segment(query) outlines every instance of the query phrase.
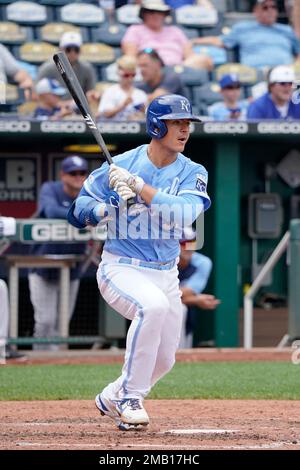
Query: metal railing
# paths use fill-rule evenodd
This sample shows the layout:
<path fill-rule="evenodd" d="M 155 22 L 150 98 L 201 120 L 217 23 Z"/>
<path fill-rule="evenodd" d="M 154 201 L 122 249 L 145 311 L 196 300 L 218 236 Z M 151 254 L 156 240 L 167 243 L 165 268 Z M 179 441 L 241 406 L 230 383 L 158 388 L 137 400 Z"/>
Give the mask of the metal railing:
<path fill-rule="evenodd" d="M 290 237 L 290 231 L 287 231 L 255 279 L 244 297 L 244 349 L 251 349 L 253 344 L 253 300 L 258 290 L 261 286 L 264 279 L 268 273 L 272 271 L 274 267 L 282 255 L 286 250 L 289 243 Z"/>

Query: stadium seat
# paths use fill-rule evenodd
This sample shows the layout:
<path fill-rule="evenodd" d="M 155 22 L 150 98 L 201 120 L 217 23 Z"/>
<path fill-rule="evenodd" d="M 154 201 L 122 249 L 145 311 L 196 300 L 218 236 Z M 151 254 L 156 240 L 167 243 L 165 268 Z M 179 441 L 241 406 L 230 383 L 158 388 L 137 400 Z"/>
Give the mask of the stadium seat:
<path fill-rule="evenodd" d="M 251 21 L 255 20 L 255 16 L 251 13 L 247 13 L 229 12 L 231 13 L 227 13 L 224 15 L 223 22 L 224 26 L 231 28 L 232 28 L 233 25 L 242 21 Z"/>
<path fill-rule="evenodd" d="M 236 74 L 238 77 L 240 82 L 244 85 L 254 85 L 259 79 L 257 70 L 255 68 L 245 65 L 237 63 L 229 63 L 220 66 L 216 68 L 215 73 L 216 80 L 219 81 L 222 76 L 226 74 Z"/>
<path fill-rule="evenodd" d="M 249 12 L 252 10 L 254 2 L 252 1 L 254 0 L 230 0 L 230 6 L 232 11 L 243 12 Z"/>
<path fill-rule="evenodd" d="M 18 53 L 18 58 L 23 61 L 35 64 L 40 64 L 50 59 L 57 50 L 57 49 L 54 45 L 42 42 L 33 42 L 24 44 L 19 48 Z"/>
<path fill-rule="evenodd" d="M 16 85 L 5 83 L 7 84 L 1 86 L 5 86 L 5 103 L 1 103 L 0 106 L 0 112 L 11 112 L 16 111 L 18 105 L 19 105 L 24 102 L 25 98 L 24 97 L 24 90 L 23 90 Z"/>
<path fill-rule="evenodd" d="M 178 26 L 183 32 L 187 37 L 189 39 L 193 39 L 199 37 L 199 33 L 197 29 L 193 28 L 183 27 L 185 26 L 178 25 Z"/>
<path fill-rule="evenodd" d="M 103 9 L 91 4 L 79 3 L 70 3 L 58 9 L 58 16 L 60 21 L 68 23 L 72 23 L 76 25 L 87 26 L 97 26 L 105 21 L 105 14 Z"/>
<path fill-rule="evenodd" d="M 223 64 L 227 62 L 227 51 L 223 48 L 215 46 L 207 45 L 193 45 L 193 50 L 196 54 L 203 55 L 210 57 L 212 59 L 214 66 L 217 66 Z"/>
<path fill-rule="evenodd" d="M 295 62 L 294 65 L 293 65 L 296 77 L 296 80 L 299 84 L 300 82 L 300 64 L 299 62 Z"/>
<path fill-rule="evenodd" d="M 183 26 L 188 27 L 192 27 L 197 28 L 207 26 L 215 26 L 218 22 L 218 12 L 214 9 L 204 8 L 200 6 L 194 5 L 188 5 L 179 8 L 175 10 L 175 15 L 176 23 Z"/>
<path fill-rule="evenodd" d="M 33 81 L 35 81 L 37 77 L 38 71 L 38 65 L 36 65 L 26 62 L 19 60 L 17 60 L 18 65 L 28 73 L 31 77 Z"/>
<path fill-rule="evenodd" d="M 39 28 L 38 35 L 39 40 L 55 44 L 59 44 L 60 39 L 62 35 L 66 32 L 70 31 L 80 33 L 82 36 L 83 42 L 88 42 L 88 34 L 86 28 L 80 27 L 66 23 L 61 23 L 55 22 L 53 23 L 49 23 Z"/>
<path fill-rule="evenodd" d="M 62 6 L 72 3 L 70 2 L 74 3 L 74 0 L 39 0 L 39 3 L 43 5 L 48 5 L 56 7 L 57 6 Z M 85 3 L 96 3 L 94 2 L 90 2 L 89 0 L 85 0 Z M 75 1 L 76 3 L 76 0 Z"/>
<path fill-rule="evenodd" d="M 35 101 L 28 101 L 18 106 L 17 107 L 17 111 L 20 116 L 27 116 L 29 117 L 33 115 L 35 110 L 37 107 L 37 102 Z"/>
<path fill-rule="evenodd" d="M 11 22 L 0 22 L 0 43 L 7 45 L 14 45 L 21 44 L 25 42 L 33 40 L 33 30 L 29 27 L 21 26 L 15 23 Z"/>
<path fill-rule="evenodd" d="M 116 10 L 116 18 L 119 23 L 127 25 L 136 24 L 143 22 L 139 16 L 139 9 L 140 9 L 139 5 L 129 4 L 127 5 L 122 6 Z"/>
<path fill-rule="evenodd" d="M 101 42 L 107 44 L 111 46 L 120 46 L 123 37 L 126 31 L 127 27 L 124 25 L 115 23 L 117 24 L 106 24 L 97 28 L 92 28 L 92 38 L 93 42 Z"/>
<path fill-rule="evenodd" d="M 220 92 L 220 87 L 218 83 L 213 82 L 209 82 L 201 86 L 193 87 L 193 97 L 192 102 L 197 105 L 204 103 L 207 106 L 209 106 L 216 102 L 221 101 L 223 100 L 222 96 Z"/>
<path fill-rule="evenodd" d="M 17 22 L 15 23 L 25 24 L 33 26 L 41 25 L 47 22 L 52 20 L 52 16 L 51 11 L 44 6 L 33 2 L 22 1 L 18 1 L 10 4 L 4 9 L 4 19 L 10 21 Z"/>
<path fill-rule="evenodd" d="M 112 63 L 116 58 L 116 52 L 114 48 L 106 44 L 87 43 L 82 45 L 81 50 L 81 60 L 87 61 L 96 65 L 100 65 Z"/>
<path fill-rule="evenodd" d="M 201 85 L 209 81 L 209 76 L 207 71 L 206 70 L 196 69 L 179 65 L 176 65 L 176 66 L 169 67 L 171 66 L 166 67 L 167 70 L 170 70 L 175 73 L 179 75 L 183 84 L 189 87 L 192 86 L 196 86 Z"/>

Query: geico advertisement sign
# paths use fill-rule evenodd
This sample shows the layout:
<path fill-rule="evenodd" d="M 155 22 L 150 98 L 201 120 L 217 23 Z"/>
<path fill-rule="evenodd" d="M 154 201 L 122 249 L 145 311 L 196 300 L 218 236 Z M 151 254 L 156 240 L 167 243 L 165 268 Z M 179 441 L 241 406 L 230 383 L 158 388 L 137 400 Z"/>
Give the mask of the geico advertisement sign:
<path fill-rule="evenodd" d="M 22 241 L 47 242 L 81 241 L 96 240 L 106 240 L 106 232 L 104 229 L 94 228 L 90 230 L 79 230 L 72 226 L 66 223 L 50 224 L 46 222 L 45 223 L 25 224 L 23 227 Z"/>
<path fill-rule="evenodd" d="M 76 122 L 68 121 L 61 122 L 57 121 L 48 121 L 46 122 L 40 122 L 40 128 L 41 132 L 46 133 L 76 133 L 81 134 L 87 132 L 87 127 L 85 122 L 81 121 Z M 126 122 L 104 122 L 102 123 L 97 123 L 97 126 L 101 133 L 107 133 L 132 134 L 136 134 L 141 131 L 141 127 L 139 123 L 134 122 L 130 123 Z"/>
<path fill-rule="evenodd" d="M 0 120 L 0 132 L 13 132 L 27 133 L 31 131 L 31 122 L 29 121 L 18 121 Z"/>

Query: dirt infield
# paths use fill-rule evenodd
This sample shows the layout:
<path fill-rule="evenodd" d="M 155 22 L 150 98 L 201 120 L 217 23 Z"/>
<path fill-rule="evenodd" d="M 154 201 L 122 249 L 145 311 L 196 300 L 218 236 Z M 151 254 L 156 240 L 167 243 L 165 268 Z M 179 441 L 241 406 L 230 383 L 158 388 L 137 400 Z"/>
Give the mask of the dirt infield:
<path fill-rule="evenodd" d="M 0 402 L 0 449 L 12 450 L 37 449 L 76 450 L 81 449 L 108 450 L 160 450 L 253 449 L 291 449 L 300 450 L 300 401 L 252 400 L 146 400 L 146 407 L 151 419 L 149 427 L 142 431 L 120 432 L 109 417 L 101 417 L 92 400 L 60 401 Z M 198 361 L 259 361 L 263 360 L 284 361 L 291 361 L 291 350 L 256 349 L 247 352 L 237 349 L 195 349 L 178 352 L 177 361 L 187 362 Z M 122 362 L 123 356 L 121 352 L 99 351 L 65 351 L 64 353 L 39 357 L 29 353 L 27 364 L 96 364 Z"/>
<path fill-rule="evenodd" d="M 237 400 L 146 400 L 146 407 L 152 420 L 147 430 L 124 432 L 119 431 L 108 417 L 101 417 L 94 406 L 93 401 L 83 401 L 15 402 L 0 402 L 1 427 L 0 432 L 0 449 L 20 450 L 31 449 L 62 449 L 129 450 L 133 449 L 146 450 L 161 450 L 250 449 L 300 449 L 300 402 L 292 401 Z"/>

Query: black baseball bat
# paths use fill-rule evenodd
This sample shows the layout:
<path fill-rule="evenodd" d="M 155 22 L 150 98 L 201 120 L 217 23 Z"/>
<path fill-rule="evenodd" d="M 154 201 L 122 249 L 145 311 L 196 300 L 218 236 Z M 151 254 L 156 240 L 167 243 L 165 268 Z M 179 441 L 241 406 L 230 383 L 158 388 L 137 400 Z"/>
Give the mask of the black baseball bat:
<path fill-rule="evenodd" d="M 70 93 L 81 113 L 87 125 L 92 132 L 96 141 L 103 152 L 108 163 L 112 165 L 113 161 L 102 136 L 96 124 L 96 120 L 91 111 L 86 97 L 75 73 L 64 51 L 61 51 L 54 54 L 53 59 L 58 70 Z M 135 201 L 133 198 L 127 201 L 128 206 L 134 204 Z"/>

